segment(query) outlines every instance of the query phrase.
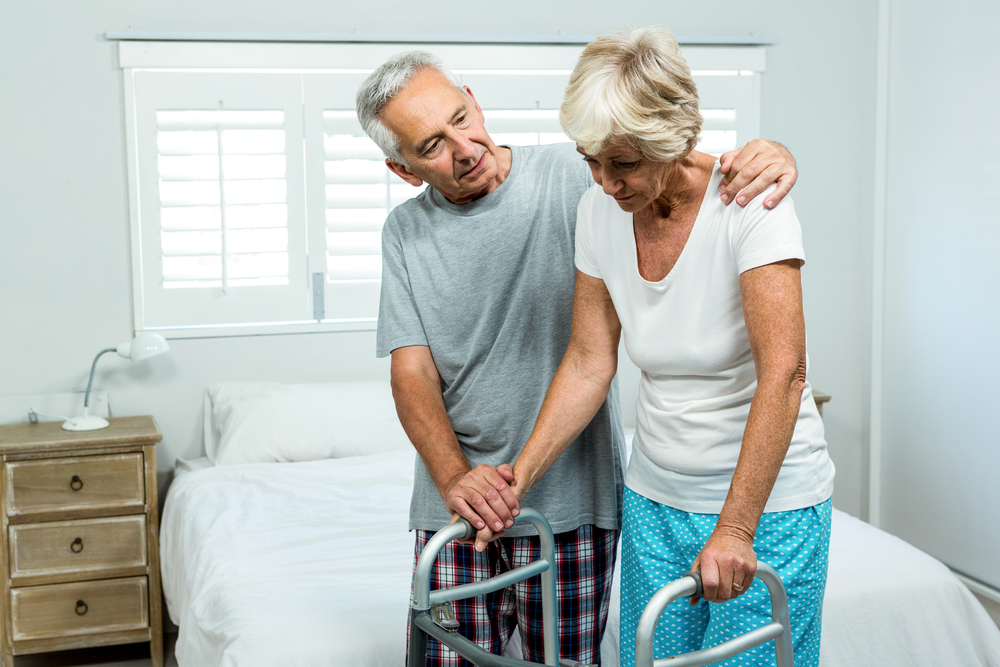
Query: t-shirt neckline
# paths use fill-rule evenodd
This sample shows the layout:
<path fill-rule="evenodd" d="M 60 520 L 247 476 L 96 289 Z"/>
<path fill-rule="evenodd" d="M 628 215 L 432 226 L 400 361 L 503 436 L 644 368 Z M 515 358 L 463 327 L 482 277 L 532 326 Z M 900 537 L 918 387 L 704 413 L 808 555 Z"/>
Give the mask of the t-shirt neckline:
<path fill-rule="evenodd" d="M 628 228 L 632 254 L 634 275 L 645 285 L 650 287 L 663 288 L 670 284 L 686 256 L 691 253 L 686 252 L 694 239 L 696 234 L 704 226 L 699 224 L 710 198 L 713 185 L 717 188 L 721 177 L 721 165 L 716 162 L 690 233 L 675 263 L 664 277 L 657 281 L 651 281 L 644 278 L 641 273 L 638 266 L 638 251 L 634 227 L 634 214 L 627 214 L 629 224 Z"/>
<path fill-rule="evenodd" d="M 465 204 L 456 204 L 450 201 L 439 192 L 431 187 L 431 196 L 436 205 L 454 215 L 466 217 L 476 215 L 497 207 L 504 198 L 504 194 L 513 188 L 512 184 L 519 175 L 522 161 L 519 147 L 515 146 L 498 145 L 498 148 L 508 148 L 511 152 L 511 168 L 506 178 L 496 189 L 484 196 Z"/>

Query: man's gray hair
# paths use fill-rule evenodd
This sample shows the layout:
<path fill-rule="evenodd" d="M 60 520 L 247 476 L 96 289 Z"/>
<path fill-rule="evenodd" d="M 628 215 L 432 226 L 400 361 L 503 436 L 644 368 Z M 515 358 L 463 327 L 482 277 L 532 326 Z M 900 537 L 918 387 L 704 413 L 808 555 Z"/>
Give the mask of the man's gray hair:
<path fill-rule="evenodd" d="M 356 106 L 357 116 L 365 132 L 379 147 L 390 160 L 406 165 L 400 151 L 400 140 L 382 121 L 381 117 L 385 108 L 410 82 L 418 73 L 427 68 L 433 68 L 442 74 L 457 88 L 462 89 L 459 81 L 437 56 L 425 51 L 414 50 L 397 54 L 384 63 L 365 79 L 356 94 Z"/>

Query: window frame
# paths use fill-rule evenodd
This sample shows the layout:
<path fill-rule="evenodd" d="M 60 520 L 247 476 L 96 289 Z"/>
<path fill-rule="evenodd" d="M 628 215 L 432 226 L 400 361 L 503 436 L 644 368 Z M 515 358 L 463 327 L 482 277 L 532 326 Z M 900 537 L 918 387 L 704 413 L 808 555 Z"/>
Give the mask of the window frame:
<path fill-rule="evenodd" d="M 169 72 L 311 74 L 367 74 L 395 53 L 412 49 L 425 49 L 435 53 L 460 76 L 485 71 L 516 74 L 527 71 L 569 74 L 585 44 L 458 44 L 421 42 L 367 43 L 269 43 L 157 41 L 120 41 L 119 46 L 119 65 L 122 70 L 128 179 L 130 238 L 132 265 L 133 324 L 136 332 L 153 331 L 172 339 L 375 330 L 377 318 L 329 321 L 304 320 L 295 322 L 200 325 L 179 327 L 151 326 L 146 324 L 143 266 L 143 242 L 140 163 L 137 114 L 136 74 L 143 72 Z M 743 81 L 740 96 L 750 108 L 740 106 L 737 146 L 760 134 L 760 77 L 766 69 L 766 46 L 682 46 L 682 51 L 697 78 L 711 72 L 737 73 Z M 301 122 L 305 160 L 303 221 L 306 238 L 306 277 L 302 297 L 305 313 L 312 313 L 312 274 L 321 269 L 326 274 L 325 260 L 318 268 L 309 262 L 326 246 L 326 240 L 314 230 L 326 228 L 325 220 L 312 220 L 317 214 L 316 196 L 311 192 L 318 177 L 307 136 L 324 120 L 308 117 L 304 99 Z M 289 230 L 299 222 L 288 219 Z"/>

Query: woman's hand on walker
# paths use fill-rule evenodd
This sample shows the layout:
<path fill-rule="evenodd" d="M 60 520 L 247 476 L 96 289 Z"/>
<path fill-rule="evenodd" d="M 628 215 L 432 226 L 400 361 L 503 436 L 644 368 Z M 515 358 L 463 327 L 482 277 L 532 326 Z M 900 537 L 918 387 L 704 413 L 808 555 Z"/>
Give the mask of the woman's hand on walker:
<path fill-rule="evenodd" d="M 692 571 L 700 570 L 703 584 L 703 597 L 709 602 L 724 602 L 737 597 L 749 589 L 754 580 L 757 564 L 756 557 L 752 544 L 753 540 L 738 530 L 717 526 L 696 559 L 692 567 Z M 691 597 L 691 605 L 697 604 L 699 598 Z"/>
<path fill-rule="evenodd" d="M 477 531 L 474 543 L 476 551 L 483 551 L 487 543 L 502 535 L 505 529 L 513 526 L 513 518 L 519 514 L 519 503 L 510 487 L 513 477 L 513 471 L 510 465 L 503 464 L 495 468 L 487 465 L 479 465 L 453 481 L 445 497 L 445 504 L 448 511 L 469 521 Z M 453 516 L 452 523 L 458 519 Z"/>

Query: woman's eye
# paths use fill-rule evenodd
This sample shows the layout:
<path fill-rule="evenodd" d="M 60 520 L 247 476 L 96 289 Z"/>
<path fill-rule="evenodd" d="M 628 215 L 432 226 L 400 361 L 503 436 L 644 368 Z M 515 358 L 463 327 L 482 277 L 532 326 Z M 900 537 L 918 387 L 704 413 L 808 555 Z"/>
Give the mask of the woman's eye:
<path fill-rule="evenodd" d="M 632 169 L 639 163 L 636 161 L 633 162 L 619 162 L 615 164 L 622 169 Z"/>

